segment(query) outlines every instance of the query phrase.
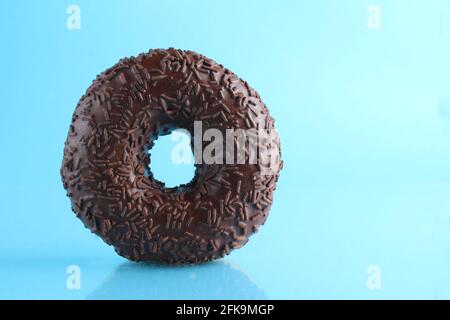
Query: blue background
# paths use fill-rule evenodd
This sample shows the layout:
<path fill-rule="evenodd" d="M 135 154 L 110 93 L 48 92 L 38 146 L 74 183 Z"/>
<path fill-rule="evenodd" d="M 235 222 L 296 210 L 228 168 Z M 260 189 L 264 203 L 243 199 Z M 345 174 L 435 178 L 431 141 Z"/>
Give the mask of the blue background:
<path fill-rule="evenodd" d="M 249 1 L 56 1 L 2 1 L 0 5 L 0 71 L 1 108 L 0 120 L 0 298 L 289 298 L 450 298 L 450 4 L 443 0 Z M 268 221 L 247 245 L 224 259 L 204 265 L 187 267 L 161 267 L 127 262 L 82 226 L 72 213 L 59 177 L 63 148 L 72 113 L 77 102 L 96 75 L 125 56 L 136 55 L 151 48 L 172 47 L 197 51 L 225 65 L 251 84 L 260 94 L 270 109 L 280 133 L 285 164 Z M 66 267 L 73 264 L 81 267 L 81 290 L 69 290 L 66 286 Z M 81 30 L 68 30 L 66 8 L 73 3 L 81 8 Z M 381 7 L 381 30 L 367 29 L 368 7 L 373 2 Z M 367 286 L 367 267 L 377 265 L 381 272 L 381 289 L 372 291 Z M 169 180 L 182 173 L 161 162 L 154 169 Z"/>

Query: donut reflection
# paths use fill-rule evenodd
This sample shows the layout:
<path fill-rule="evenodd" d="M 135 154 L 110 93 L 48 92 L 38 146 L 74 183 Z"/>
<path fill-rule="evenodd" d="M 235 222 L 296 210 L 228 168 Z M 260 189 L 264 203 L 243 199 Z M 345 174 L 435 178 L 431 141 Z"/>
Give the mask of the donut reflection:
<path fill-rule="evenodd" d="M 88 295 L 87 299 L 266 299 L 265 293 L 236 265 L 222 260 L 199 265 L 174 267 L 147 263 L 140 263 L 126 262 L 118 266 L 114 271 L 98 288 Z"/>

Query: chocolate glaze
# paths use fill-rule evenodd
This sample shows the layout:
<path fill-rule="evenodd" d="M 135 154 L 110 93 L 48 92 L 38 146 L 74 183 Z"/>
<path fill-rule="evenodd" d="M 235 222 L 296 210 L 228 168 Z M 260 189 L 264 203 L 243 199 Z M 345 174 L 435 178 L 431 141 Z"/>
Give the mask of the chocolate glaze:
<path fill-rule="evenodd" d="M 65 146 L 61 172 L 62 180 L 75 213 L 89 229 L 115 248 L 118 254 L 135 261 L 147 260 L 168 263 L 197 263 L 219 258 L 244 245 L 252 234 L 266 221 L 282 162 L 278 162 L 273 175 L 261 175 L 261 164 L 197 164 L 195 178 L 187 184 L 174 188 L 165 188 L 164 184 L 156 180 L 149 169 L 150 159 L 149 151 L 158 135 L 167 134 L 173 128 L 186 128 L 192 135 L 194 120 L 202 120 L 203 130 L 216 127 L 223 132 L 227 128 L 255 129 L 261 122 L 265 130 L 273 130 L 274 122 L 256 91 L 223 66 L 195 52 L 172 49 L 153 50 L 135 57 L 123 59 L 97 77 L 81 98 L 74 112 Z"/>

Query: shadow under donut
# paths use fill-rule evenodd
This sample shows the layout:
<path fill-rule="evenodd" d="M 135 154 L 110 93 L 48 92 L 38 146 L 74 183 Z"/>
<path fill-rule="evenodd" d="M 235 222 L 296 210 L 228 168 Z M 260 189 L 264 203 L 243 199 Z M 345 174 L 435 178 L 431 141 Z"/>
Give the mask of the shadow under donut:
<path fill-rule="evenodd" d="M 237 267 L 225 261 L 216 261 L 205 264 L 190 266 L 167 266 L 148 263 L 140 263 L 126 262 L 118 266 L 114 271 L 100 286 L 87 296 L 87 299 L 266 299 L 265 293 L 242 271 Z"/>

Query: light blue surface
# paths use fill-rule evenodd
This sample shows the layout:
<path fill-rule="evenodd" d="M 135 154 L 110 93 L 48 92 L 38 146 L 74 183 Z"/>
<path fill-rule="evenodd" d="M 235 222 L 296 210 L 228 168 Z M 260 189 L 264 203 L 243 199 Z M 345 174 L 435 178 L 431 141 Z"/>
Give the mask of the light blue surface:
<path fill-rule="evenodd" d="M 448 1 L 381 1 L 260 1 L 30 1 L 0 2 L 1 65 L 0 160 L 0 298 L 289 298 L 450 298 L 450 6 Z M 171 46 L 197 51 L 227 66 L 259 91 L 275 119 L 280 136 L 285 164 L 268 221 L 246 246 L 222 260 L 201 266 L 174 268 L 129 263 L 84 228 L 71 212 L 59 175 L 64 141 L 75 104 L 96 75 L 125 56 L 135 55 L 151 48 L 166 48 Z M 81 7 L 81 30 L 66 29 L 66 8 L 72 3 Z M 66 267 L 77 264 L 81 270 L 81 290 L 68 290 Z M 381 30 L 367 29 L 368 6 L 374 3 L 381 9 Z M 373 264 L 381 271 L 381 289 L 371 291 L 367 286 L 367 268 Z M 160 163 L 153 169 L 168 177 L 175 177 L 181 172 Z"/>

